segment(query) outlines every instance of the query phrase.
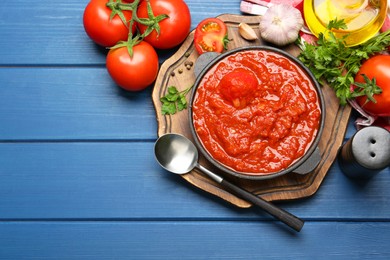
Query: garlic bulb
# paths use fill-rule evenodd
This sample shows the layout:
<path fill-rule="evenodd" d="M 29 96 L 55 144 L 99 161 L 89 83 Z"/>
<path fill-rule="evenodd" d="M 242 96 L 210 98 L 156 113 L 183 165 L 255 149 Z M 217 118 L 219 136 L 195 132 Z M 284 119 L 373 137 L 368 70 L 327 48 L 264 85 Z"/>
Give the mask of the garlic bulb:
<path fill-rule="evenodd" d="M 281 4 L 270 6 L 266 12 L 260 19 L 260 23 L 259 28 L 261 37 L 265 40 L 269 42 L 279 46 L 283 46 L 293 42 L 298 38 L 299 32 L 303 25 L 304 21 L 299 10 L 289 5 Z"/>

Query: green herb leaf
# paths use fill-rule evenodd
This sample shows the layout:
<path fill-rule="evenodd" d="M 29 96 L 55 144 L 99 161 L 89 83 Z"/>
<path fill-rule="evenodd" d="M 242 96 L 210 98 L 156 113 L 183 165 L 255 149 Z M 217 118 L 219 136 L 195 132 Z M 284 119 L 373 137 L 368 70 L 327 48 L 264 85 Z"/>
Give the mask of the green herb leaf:
<path fill-rule="evenodd" d="M 326 83 L 333 88 L 341 104 L 345 105 L 349 99 L 355 98 L 357 94 L 351 91 L 351 86 L 354 85 L 354 78 L 358 72 L 362 62 L 373 55 L 386 49 L 390 44 L 390 30 L 376 36 L 361 45 L 350 47 L 345 47 L 345 40 L 348 35 L 338 39 L 331 30 L 336 29 L 345 28 L 345 24 L 343 20 L 335 20 L 328 23 L 328 31 L 319 34 L 316 46 L 305 42 L 302 47 L 302 51 L 298 57 L 311 71 L 320 84 Z M 368 83 L 359 84 L 359 95 L 366 95 L 370 101 L 374 95 L 380 88 L 376 85 L 375 81 Z"/>
<path fill-rule="evenodd" d="M 159 99 L 162 103 L 162 114 L 165 115 L 172 115 L 176 113 L 177 111 L 181 111 L 187 108 L 188 104 L 186 98 L 186 96 L 190 90 L 191 90 L 192 86 L 180 92 L 179 92 L 175 86 L 169 86 L 167 90 L 167 94 Z"/>
<path fill-rule="evenodd" d="M 176 107 L 175 103 L 169 102 L 167 103 L 163 103 L 162 110 L 162 114 L 166 115 L 167 114 L 175 114 L 176 112 Z"/>
<path fill-rule="evenodd" d="M 329 30 L 336 29 L 346 29 L 347 27 L 346 22 L 345 24 L 344 19 L 338 20 L 337 21 L 337 17 L 335 20 L 331 20 L 327 26 L 328 31 Z"/>

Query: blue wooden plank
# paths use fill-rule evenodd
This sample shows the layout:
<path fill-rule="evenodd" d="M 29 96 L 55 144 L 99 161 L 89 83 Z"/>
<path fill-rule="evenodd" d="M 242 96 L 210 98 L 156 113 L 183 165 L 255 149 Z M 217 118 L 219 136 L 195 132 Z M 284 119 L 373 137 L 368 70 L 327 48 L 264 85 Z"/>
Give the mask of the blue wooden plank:
<path fill-rule="evenodd" d="M 42 1 L 27 4 L 23 0 L 5 1 L 0 10 L 0 157 L 0 259 L 67 259 L 71 258 L 112 259 L 219 259 L 223 258 L 238 259 L 269 258 L 314 259 L 325 258 L 356 259 L 367 258 L 390 259 L 389 241 L 390 197 L 388 190 L 390 183 L 390 169 L 386 170 L 368 182 L 356 182 L 344 176 L 335 162 L 317 193 L 312 197 L 292 202 L 276 203 L 284 208 L 305 219 L 306 223 L 301 233 L 288 232 L 284 226 L 259 210 L 253 209 L 240 209 L 190 185 L 178 176 L 171 175 L 159 167 L 153 158 L 153 141 L 156 137 L 157 127 L 155 113 L 151 99 L 151 88 L 139 93 L 131 93 L 120 90 L 109 77 L 104 67 L 106 50 L 92 43 L 85 34 L 82 24 L 82 12 L 88 0 Z M 194 1 L 188 0 L 192 16 L 192 29 L 202 19 L 225 13 L 239 13 L 239 0 Z M 175 50 L 159 52 L 161 62 L 173 54 Z M 349 138 L 356 132 L 351 119 L 345 139 Z"/>
<path fill-rule="evenodd" d="M 140 219 L 261 219 L 273 219 L 258 209 L 240 209 L 190 185 L 180 177 L 166 172 L 157 165 L 153 153 L 153 142 L 73 142 L 50 142 L 46 143 L 0 143 L 0 219 Z M 356 183 L 342 174 L 336 164 L 331 169 L 317 193 L 312 197 L 294 202 L 277 203 L 284 208 L 305 219 L 330 219 L 377 220 L 388 221 L 390 217 L 390 195 L 387 191 L 390 184 L 390 170 L 385 171 L 366 183 Z"/>
<path fill-rule="evenodd" d="M 44 223 L 0 223 L 0 259 L 142 259 L 271 259 L 390 259 L 390 223 L 373 223 L 311 222 L 307 223 L 301 233 L 292 233 L 282 227 L 276 227 L 270 222 L 217 221 L 213 222 L 178 222 L 174 221 L 162 222 L 112 222 L 102 223 L 96 222 Z"/>
<path fill-rule="evenodd" d="M 74 64 L 83 65 L 87 64 L 104 66 L 105 62 L 105 49 L 94 44 L 85 33 L 82 22 L 83 12 L 89 0 L 49 1 L 37 1 L 32 5 L 23 0 L 5 1 L 0 10 L 0 30 L 1 34 L 0 41 L 0 65 L 46 65 L 51 64 L 74 65 Z M 192 18 L 191 29 L 195 28 L 198 23 L 203 19 L 209 17 L 213 17 L 223 13 L 234 13 L 239 14 L 239 7 L 240 1 L 236 0 L 227 2 L 223 0 L 209 1 L 192 1 L 188 0 L 187 3 L 190 9 Z M 174 53 L 171 51 L 164 51 L 159 53 L 161 62 Z"/>
<path fill-rule="evenodd" d="M 155 111 L 151 98 L 152 86 L 143 91 L 134 93 L 122 90 L 113 82 L 104 68 L 1 68 L 0 73 L 0 140 L 9 140 L 78 139 L 131 139 L 136 138 L 147 139 L 156 138 L 157 128 Z"/>

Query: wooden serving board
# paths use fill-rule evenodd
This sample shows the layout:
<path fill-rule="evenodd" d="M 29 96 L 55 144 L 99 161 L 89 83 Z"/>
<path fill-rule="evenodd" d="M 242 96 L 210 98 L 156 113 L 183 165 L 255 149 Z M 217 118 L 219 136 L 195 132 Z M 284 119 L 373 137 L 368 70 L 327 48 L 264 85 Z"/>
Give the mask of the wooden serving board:
<path fill-rule="evenodd" d="M 326 106 L 326 118 L 324 130 L 319 145 L 322 158 L 317 168 L 309 174 L 301 175 L 291 173 L 272 179 L 257 181 L 239 179 L 218 171 L 201 156 L 198 163 L 222 175 L 231 181 L 268 201 L 297 199 L 307 197 L 315 193 L 319 188 L 329 169 L 336 157 L 339 148 L 342 144 L 351 112 L 351 106 L 340 106 L 333 90 L 326 86 L 322 88 Z M 195 81 L 194 66 L 187 70 L 185 65 L 186 61 L 195 62 L 199 56 L 194 48 L 193 41 L 193 31 L 184 42 L 178 51 L 161 65 L 160 71 L 155 83 L 152 97 L 156 112 L 158 124 L 158 136 L 168 133 L 179 133 L 193 140 L 189 126 L 188 109 L 169 116 L 162 115 L 160 97 L 165 96 L 168 86 L 176 86 L 179 90 L 183 90 L 193 85 Z M 266 44 L 259 39 L 255 41 L 245 41 L 238 33 L 238 25 L 242 22 L 249 24 L 258 33 L 259 16 L 248 16 L 224 14 L 218 17 L 227 24 L 230 41 L 228 45 L 229 50 L 237 47 Z M 237 206 L 245 208 L 250 207 L 250 203 L 235 196 L 196 170 L 181 176 L 192 184 Z M 299 54 L 299 48 L 293 44 L 283 49 L 296 56 Z"/>

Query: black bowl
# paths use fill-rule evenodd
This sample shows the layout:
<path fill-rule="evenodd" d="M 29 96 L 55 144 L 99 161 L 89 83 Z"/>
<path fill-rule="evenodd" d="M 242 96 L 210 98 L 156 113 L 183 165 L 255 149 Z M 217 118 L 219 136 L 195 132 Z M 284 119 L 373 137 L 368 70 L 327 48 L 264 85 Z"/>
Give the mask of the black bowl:
<path fill-rule="evenodd" d="M 307 174 L 316 168 L 321 159 L 320 152 L 318 148 L 318 144 L 322 134 L 325 121 L 325 105 L 323 95 L 319 85 L 313 75 L 297 58 L 286 52 L 276 48 L 265 46 L 254 46 L 250 47 L 243 47 L 228 51 L 215 57 L 211 56 L 213 59 L 204 65 L 202 70 L 198 74 L 191 94 L 189 106 L 189 119 L 191 132 L 195 142 L 202 155 L 216 167 L 222 171 L 231 175 L 241 178 L 253 180 L 260 180 L 273 178 L 292 172 L 300 174 Z M 299 67 L 306 75 L 309 78 L 315 89 L 317 94 L 321 112 L 321 116 L 318 130 L 314 140 L 304 155 L 286 168 L 277 172 L 257 175 L 254 173 L 248 173 L 236 171 L 213 158 L 205 148 L 202 143 L 197 134 L 194 126 L 193 113 L 193 104 L 198 87 L 203 78 L 213 66 L 230 55 L 249 50 L 259 50 L 276 53 L 283 56 Z"/>

